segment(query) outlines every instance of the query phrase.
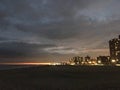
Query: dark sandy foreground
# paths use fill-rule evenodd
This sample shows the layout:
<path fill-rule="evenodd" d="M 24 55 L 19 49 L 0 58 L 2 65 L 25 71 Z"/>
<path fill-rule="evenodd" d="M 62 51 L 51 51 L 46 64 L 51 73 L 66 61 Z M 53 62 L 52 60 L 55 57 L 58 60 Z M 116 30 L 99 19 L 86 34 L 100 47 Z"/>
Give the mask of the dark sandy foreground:
<path fill-rule="evenodd" d="M 0 90 L 120 90 L 120 67 L 108 66 L 104 67 L 92 66 L 55 66 L 36 66 L 38 67 L 25 68 L 21 69 L 7 70 L 1 70 L 0 73 Z"/>

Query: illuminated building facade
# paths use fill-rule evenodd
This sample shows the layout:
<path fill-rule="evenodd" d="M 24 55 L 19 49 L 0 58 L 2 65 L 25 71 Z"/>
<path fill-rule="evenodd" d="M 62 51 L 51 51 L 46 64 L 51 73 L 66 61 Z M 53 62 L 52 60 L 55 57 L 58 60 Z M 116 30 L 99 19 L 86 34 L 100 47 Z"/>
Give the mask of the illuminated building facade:
<path fill-rule="evenodd" d="M 117 63 L 120 63 L 120 36 L 119 34 L 119 38 L 115 38 L 109 41 L 109 45 L 110 53 L 111 60 L 116 60 Z"/>

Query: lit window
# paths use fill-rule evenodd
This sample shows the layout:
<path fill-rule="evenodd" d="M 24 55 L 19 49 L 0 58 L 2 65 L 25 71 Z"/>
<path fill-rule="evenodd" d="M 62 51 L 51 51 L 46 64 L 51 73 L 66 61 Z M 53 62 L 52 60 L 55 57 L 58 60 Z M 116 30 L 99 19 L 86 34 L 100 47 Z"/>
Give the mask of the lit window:
<path fill-rule="evenodd" d="M 117 61 L 113 59 L 111 62 L 114 63 Z"/>

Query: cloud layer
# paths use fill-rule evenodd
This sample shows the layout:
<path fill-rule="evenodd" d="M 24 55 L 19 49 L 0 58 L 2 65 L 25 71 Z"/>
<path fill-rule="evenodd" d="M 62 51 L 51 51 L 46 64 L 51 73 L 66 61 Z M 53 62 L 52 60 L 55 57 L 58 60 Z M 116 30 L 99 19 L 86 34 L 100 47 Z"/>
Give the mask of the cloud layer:
<path fill-rule="evenodd" d="M 63 61 L 64 60 L 72 55 L 79 55 L 83 56 L 88 54 L 93 56 L 102 55 L 109 55 L 108 46 L 108 42 L 111 38 L 115 37 L 119 34 L 120 30 L 119 31 L 120 25 L 119 27 L 120 19 L 120 10 L 119 12 L 120 5 L 120 1 L 118 0 L 106 0 L 108 1 L 102 0 L 48 0 L 18 0 L 20 1 L 15 0 L 9 1 L 11 0 L 1 0 L 0 3 L 0 57 L 2 58 L 2 62 L 4 62 L 4 58 L 6 63 L 7 62 L 6 58 L 12 58 L 16 60 L 22 58 L 22 62 L 26 60 L 26 58 L 28 59 L 35 58 L 31 60 L 35 61 L 40 62 L 46 61 L 45 62 L 49 61 L 56 60 L 60 61 L 61 59 L 57 59 L 54 57 L 58 57 L 61 58 L 61 56 Z"/>

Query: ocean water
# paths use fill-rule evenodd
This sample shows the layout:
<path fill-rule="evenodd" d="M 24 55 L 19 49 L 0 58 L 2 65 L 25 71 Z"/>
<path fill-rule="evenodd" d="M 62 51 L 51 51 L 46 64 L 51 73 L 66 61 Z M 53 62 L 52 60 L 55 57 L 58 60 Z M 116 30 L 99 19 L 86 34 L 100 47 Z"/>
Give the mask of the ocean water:
<path fill-rule="evenodd" d="M 4 70 L 13 69 L 20 68 L 24 68 L 31 67 L 31 65 L 0 65 L 0 70 Z"/>

